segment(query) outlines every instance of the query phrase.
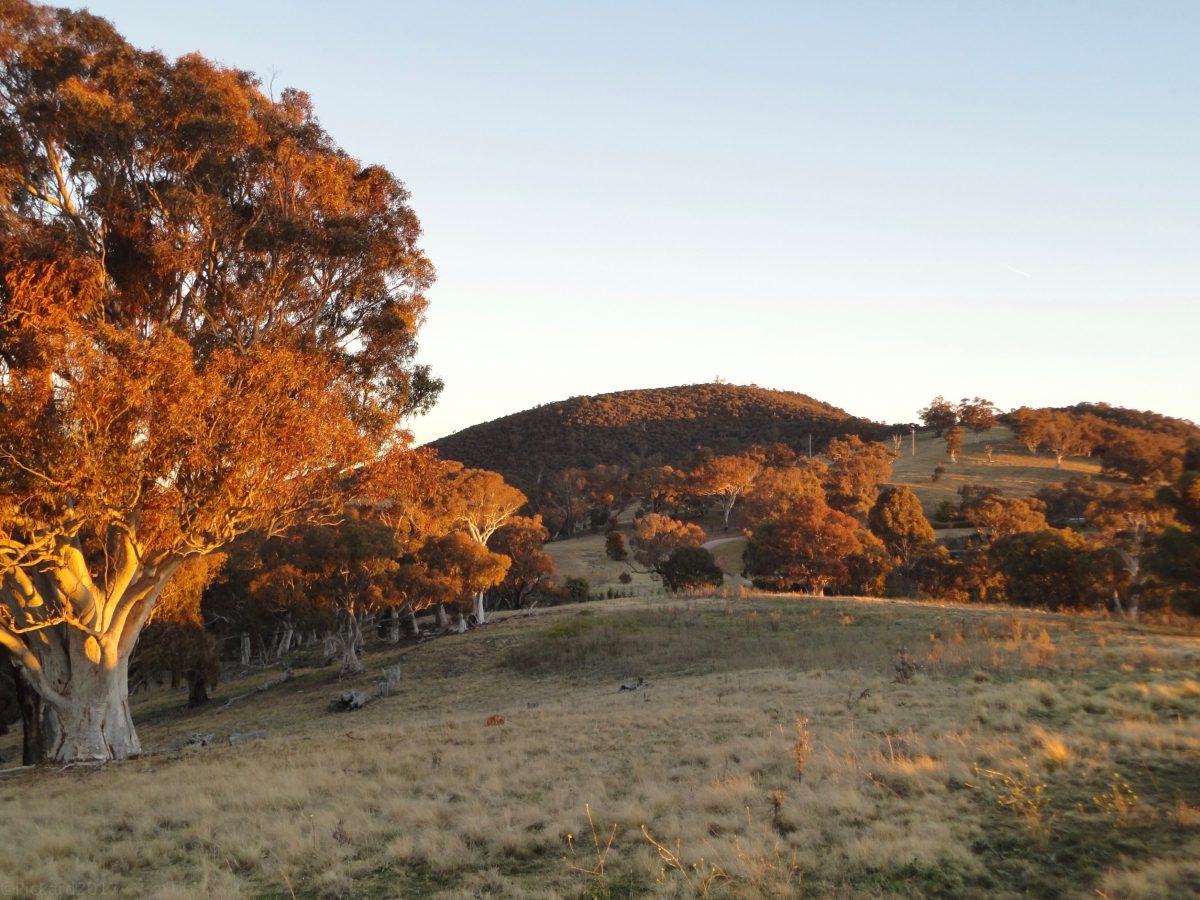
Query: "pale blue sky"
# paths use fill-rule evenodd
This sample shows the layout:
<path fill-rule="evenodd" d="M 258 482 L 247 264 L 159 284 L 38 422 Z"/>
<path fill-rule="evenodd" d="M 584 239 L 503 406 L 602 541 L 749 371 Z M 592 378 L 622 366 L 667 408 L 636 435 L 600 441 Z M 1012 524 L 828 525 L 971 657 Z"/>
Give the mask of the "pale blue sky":
<path fill-rule="evenodd" d="M 105 0 L 88 4 L 134 42 L 174 56 L 192 50 L 310 93 L 325 127 L 343 147 L 366 162 L 385 164 L 408 184 L 425 229 L 424 245 L 439 271 L 420 354 L 447 383 L 437 410 L 413 424 L 421 441 L 540 403 L 580 394 L 723 379 L 800 391 L 874 419 L 908 421 L 933 395 L 989 397 L 1003 408 L 1100 400 L 1200 420 L 1200 115 L 1200 2 L 1122 2 L 536 3 L 526 2 L 164 2 Z"/>

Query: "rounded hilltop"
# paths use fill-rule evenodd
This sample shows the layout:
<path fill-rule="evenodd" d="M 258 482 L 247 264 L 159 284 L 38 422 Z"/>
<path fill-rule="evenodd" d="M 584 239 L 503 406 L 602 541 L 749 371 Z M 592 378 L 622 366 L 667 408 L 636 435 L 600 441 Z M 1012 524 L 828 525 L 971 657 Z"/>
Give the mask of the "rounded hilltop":
<path fill-rule="evenodd" d="M 889 432 L 887 426 L 862 418 L 801 393 L 721 383 L 707 383 L 579 396 L 539 406 L 470 427 L 430 443 L 445 458 L 458 460 L 469 466 L 492 469 L 518 484 L 537 480 L 541 472 L 603 464 L 678 464 L 702 446 L 720 453 L 735 453 L 753 445 L 779 442 L 807 451 L 810 435 L 814 450 L 822 449 L 830 438 L 847 433 L 880 440 Z"/>

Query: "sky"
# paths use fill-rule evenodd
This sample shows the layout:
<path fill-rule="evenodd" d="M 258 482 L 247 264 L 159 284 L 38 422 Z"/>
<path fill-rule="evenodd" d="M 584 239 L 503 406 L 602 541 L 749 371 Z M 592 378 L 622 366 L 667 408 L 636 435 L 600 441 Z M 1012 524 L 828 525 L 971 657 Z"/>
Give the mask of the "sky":
<path fill-rule="evenodd" d="M 933 396 L 989 398 L 1002 408 L 1100 401 L 1200 420 L 1200 2 L 1051 2 L 530 2 L 339 2 L 99 0 L 88 5 L 135 44 L 174 56 L 193 51 L 259 75 L 265 86 L 306 90 L 327 132 L 356 159 L 387 167 L 407 184 L 424 229 L 423 246 L 439 271 L 418 355 L 447 385 L 435 410 L 410 424 L 420 442 L 536 405 L 582 394 L 722 380 L 801 392 L 881 422 L 909 422 Z"/>

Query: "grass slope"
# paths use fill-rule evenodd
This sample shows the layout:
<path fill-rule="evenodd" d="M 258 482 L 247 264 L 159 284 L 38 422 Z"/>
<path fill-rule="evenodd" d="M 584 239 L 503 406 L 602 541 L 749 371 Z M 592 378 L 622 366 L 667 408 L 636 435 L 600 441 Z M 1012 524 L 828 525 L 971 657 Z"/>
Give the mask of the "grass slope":
<path fill-rule="evenodd" d="M 469 634 L 367 655 L 372 670 L 399 661 L 408 690 L 348 715 L 327 712 L 328 698 L 342 688 L 331 669 L 302 670 L 296 679 L 226 710 L 182 710 L 180 693 L 143 696 L 135 711 L 148 747 L 190 734 L 267 728 L 266 741 L 157 755 L 106 768 L 18 773 L 0 781 L 0 813 L 20 828 L 20 850 L 0 860 L 0 893 L 5 896 L 220 897 L 419 897 L 762 896 L 993 897 L 1048 896 L 1168 897 L 1200 891 L 1200 687 L 1197 637 L 1081 618 L 905 603 L 777 597 L 744 600 L 612 601 L 519 614 Z M 635 675 L 649 683 L 637 692 L 617 692 L 620 681 Z M 270 676 L 261 674 L 221 690 L 234 695 Z"/>
<path fill-rule="evenodd" d="M 1065 481 L 1077 475 L 1099 476 L 1100 464 L 1095 459 L 1067 457 L 1060 468 L 1056 468 L 1054 456 L 1045 454 L 1032 455 L 1012 435 L 1011 430 L 1003 425 L 981 435 L 967 434 L 958 463 L 951 463 L 945 451 L 945 441 L 929 432 L 918 433 L 914 456 L 910 437 L 905 438 L 902 449 L 893 466 L 891 484 L 908 485 L 920 497 L 926 515 L 932 517 L 940 503 L 949 500 L 957 505 L 959 488 L 967 483 L 989 484 L 999 488 L 1007 496 L 1017 497 L 1031 494 L 1047 484 Z M 937 483 L 932 481 L 933 471 L 939 464 L 947 470 Z M 987 461 L 986 448 L 990 444 L 993 450 L 992 462 Z"/>

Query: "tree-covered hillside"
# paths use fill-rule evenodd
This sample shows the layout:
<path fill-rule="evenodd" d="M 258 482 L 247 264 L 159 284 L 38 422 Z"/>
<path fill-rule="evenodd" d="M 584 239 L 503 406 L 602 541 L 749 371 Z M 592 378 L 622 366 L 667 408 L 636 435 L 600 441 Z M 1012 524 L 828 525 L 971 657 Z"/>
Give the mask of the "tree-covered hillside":
<path fill-rule="evenodd" d="M 458 460 L 467 465 L 495 470 L 520 485 L 537 481 L 540 474 L 569 467 L 588 467 L 599 464 L 619 464 L 635 467 L 648 464 L 676 465 L 703 446 L 719 453 L 735 453 L 754 445 L 780 442 L 807 452 L 810 434 L 814 451 L 823 449 L 830 438 L 848 433 L 881 440 L 889 431 L 886 426 L 850 415 L 841 409 L 799 393 L 717 383 L 711 383 L 577 397 L 545 405 L 470 427 L 432 443 L 443 457 Z"/>

